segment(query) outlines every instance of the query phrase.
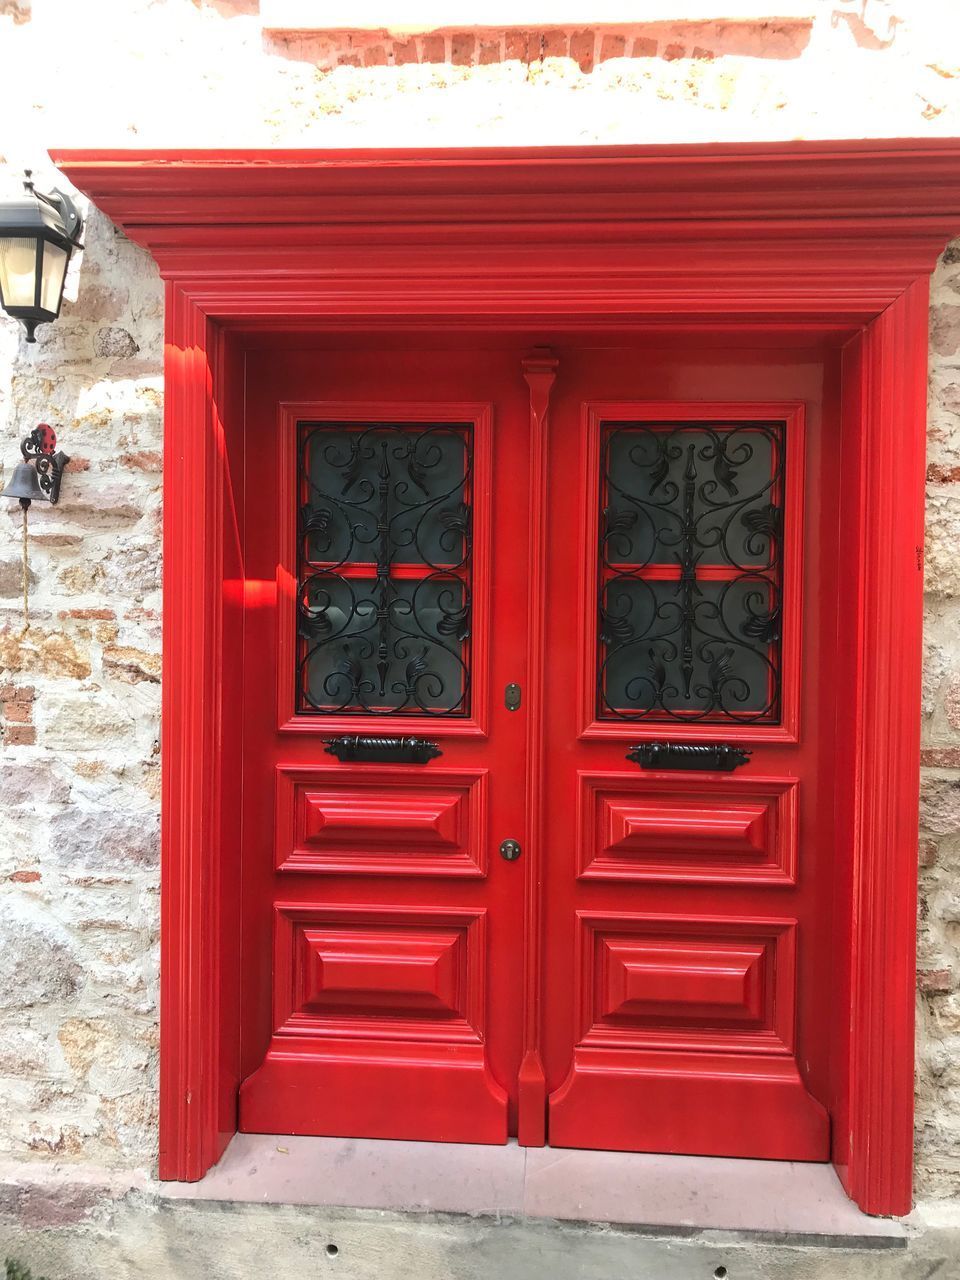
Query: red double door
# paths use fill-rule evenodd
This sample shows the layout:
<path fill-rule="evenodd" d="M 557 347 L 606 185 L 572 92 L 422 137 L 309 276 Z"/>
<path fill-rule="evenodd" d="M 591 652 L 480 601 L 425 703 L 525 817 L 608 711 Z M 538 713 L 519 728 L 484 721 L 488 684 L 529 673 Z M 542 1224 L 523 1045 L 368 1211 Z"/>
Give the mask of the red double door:
<path fill-rule="evenodd" d="M 525 1143 L 817 1160 L 829 1159 L 833 955 L 832 717 L 842 693 L 829 680 L 839 612 L 830 427 L 823 358 L 811 352 L 562 348 L 532 359 L 507 345 L 492 349 L 265 352 L 248 356 L 246 375 L 243 853 L 243 1070 L 241 1130 L 497 1143 L 516 1133 Z"/>

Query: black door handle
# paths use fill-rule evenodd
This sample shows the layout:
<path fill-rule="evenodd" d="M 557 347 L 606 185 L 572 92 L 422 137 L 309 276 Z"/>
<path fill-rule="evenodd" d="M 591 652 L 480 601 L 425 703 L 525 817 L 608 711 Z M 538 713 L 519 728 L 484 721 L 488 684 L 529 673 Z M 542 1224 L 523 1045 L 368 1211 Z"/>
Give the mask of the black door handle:
<path fill-rule="evenodd" d="M 729 772 L 748 762 L 752 752 L 729 744 L 690 744 L 663 742 L 640 743 L 629 751 L 626 758 L 637 763 L 643 769 L 674 770 L 722 771 Z"/>

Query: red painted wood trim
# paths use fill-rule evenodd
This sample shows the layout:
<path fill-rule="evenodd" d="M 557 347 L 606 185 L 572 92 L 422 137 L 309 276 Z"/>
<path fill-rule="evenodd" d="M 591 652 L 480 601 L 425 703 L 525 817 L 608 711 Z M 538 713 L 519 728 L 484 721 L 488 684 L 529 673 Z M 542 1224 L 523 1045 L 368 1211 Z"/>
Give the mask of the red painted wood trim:
<path fill-rule="evenodd" d="M 902 233 L 945 215 L 951 230 L 958 205 L 960 141 L 935 139 L 529 148 L 302 150 L 52 150 L 53 160 L 84 190 L 95 191 L 99 206 L 131 227 L 279 222 L 311 224 L 333 218 L 350 224 L 409 218 L 413 207 L 429 202 L 458 221 L 490 221 L 490 198 L 500 201 L 498 219 L 507 223 L 536 210 L 536 221 L 569 217 L 575 204 L 594 222 L 615 203 L 621 218 L 645 222 L 789 219 L 796 227 L 820 218 L 832 224 L 850 217 L 881 221 Z M 543 201 L 553 193 L 563 197 L 559 207 Z"/>
<path fill-rule="evenodd" d="M 932 264 L 958 225 L 960 206 L 960 141 L 940 140 L 454 151 L 53 152 L 68 177 L 157 259 L 166 278 L 176 279 L 207 314 L 236 322 L 253 316 L 342 323 L 352 317 L 460 318 L 503 322 L 518 317 L 549 328 L 566 319 L 583 325 L 660 317 L 670 324 L 740 317 L 862 324 L 876 316 Z"/>
<path fill-rule="evenodd" d="M 542 940 L 541 936 L 543 859 L 542 838 L 544 798 L 542 794 L 543 728 L 545 588 L 547 544 L 545 524 L 549 402 L 559 363 L 550 350 L 532 352 L 521 364 L 530 391 L 530 456 L 528 548 L 527 557 L 530 568 L 526 704 L 527 726 L 526 784 L 527 818 L 525 837 L 525 923 L 523 1056 L 519 1076 L 518 1144 L 541 1147 L 546 1141 L 547 1095 L 541 1048 L 542 992 Z"/>
<path fill-rule="evenodd" d="M 911 1207 L 913 1146 L 914 1036 L 916 971 L 917 849 L 922 631 L 925 439 L 929 285 L 919 280 L 865 331 L 858 356 L 862 411 L 861 473 L 863 500 L 860 554 L 859 665 L 857 689 L 856 821 L 859 831 L 854 864 L 849 1076 L 850 1104 L 849 1163 L 844 1174 L 849 1193 L 868 1213 L 905 1214 Z"/>
<path fill-rule="evenodd" d="M 164 490 L 165 494 L 162 737 L 162 851 L 161 962 L 160 1177 L 170 1179 L 197 1180 L 220 1155 L 218 1097 L 220 964 L 219 819 L 219 670 L 221 586 L 221 504 L 224 459 L 216 432 L 207 361 L 208 321 L 175 285 L 167 284 L 166 305 Z"/>

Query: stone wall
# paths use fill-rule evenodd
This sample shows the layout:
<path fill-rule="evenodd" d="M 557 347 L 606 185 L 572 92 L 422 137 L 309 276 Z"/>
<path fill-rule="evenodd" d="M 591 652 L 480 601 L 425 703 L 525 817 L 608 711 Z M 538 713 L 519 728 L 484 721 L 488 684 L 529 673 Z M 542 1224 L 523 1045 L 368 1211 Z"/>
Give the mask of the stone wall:
<path fill-rule="evenodd" d="M 0 510 L 0 1088 L 0 1156 L 27 1161 L 65 1160 L 100 1167 L 153 1168 L 156 1144 L 158 724 L 160 653 L 160 471 L 162 456 L 162 288 L 150 260 L 93 210 L 62 318 L 27 348 L 18 325 L 0 320 L 0 459 L 13 466 L 18 437 L 41 420 L 55 424 L 72 459 L 60 508 L 30 511 L 31 625 L 21 633 L 19 510 Z M 33 166 L 39 187 L 53 184 L 46 146 L 387 145 L 625 142 L 846 136 L 960 134 L 960 39 L 945 29 L 947 8 L 935 0 L 840 0 L 782 7 L 795 17 L 697 23 L 486 29 L 313 31 L 265 25 L 257 0 L 87 0 L 0 0 L 0 117 L 6 124 L 0 192 L 13 194 L 19 167 Z M 918 1191 L 923 1197 L 960 1194 L 960 500 L 960 242 L 946 253 L 936 276 L 932 317 L 928 576 L 921 887 Z"/>

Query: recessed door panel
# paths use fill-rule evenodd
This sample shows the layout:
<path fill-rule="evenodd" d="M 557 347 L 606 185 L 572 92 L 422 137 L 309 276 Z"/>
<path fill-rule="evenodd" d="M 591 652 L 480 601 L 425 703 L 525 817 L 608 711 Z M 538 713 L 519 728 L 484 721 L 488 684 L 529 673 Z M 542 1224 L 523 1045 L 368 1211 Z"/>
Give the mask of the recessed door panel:
<path fill-rule="evenodd" d="M 484 770 L 466 772 L 433 766 L 429 769 L 390 769 L 369 765 L 353 768 L 277 769 L 277 868 L 292 873 L 417 876 L 425 875 L 483 877 L 487 866 L 488 773 Z"/>
<path fill-rule="evenodd" d="M 635 773 L 580 774 L 579 875 L 584 880 L 620 879 L 687 883 L 793 884 L 796 876 L 797 820 L 797 781 L 751 777 L 648 777 Z"/>

